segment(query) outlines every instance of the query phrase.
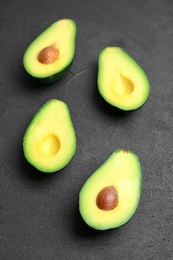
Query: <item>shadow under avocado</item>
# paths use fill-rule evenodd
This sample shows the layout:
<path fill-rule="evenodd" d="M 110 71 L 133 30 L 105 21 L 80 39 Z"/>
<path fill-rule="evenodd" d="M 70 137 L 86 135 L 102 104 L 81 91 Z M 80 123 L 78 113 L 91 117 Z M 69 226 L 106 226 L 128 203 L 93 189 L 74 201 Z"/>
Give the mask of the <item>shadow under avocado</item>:
<path fill-rule="evenodd" d="M 26 159 L 24 155 L 22 145 L 19 153 L 18 156 L 19 171 L 20 170 L 23 179 L 25 179 L 27 181 L 37 182 L 41 182 L 48 178 L 52 178 L 58 175 L 58 176 L 61 175 L 56 173 L 58 172 L 49 173 L 45 173 L 40 171 L 30 164 Z"/>
<path fill-rule="evenodd" d="M 79 209 L 79 206 L 77 202 L 74 208 L 75 213 L 74 214 L 74 232 L 77 237 L 83 238 L 94 239 L 103 238 L 109 236 L 109 239 L 111 235 L 115 237 L 120 235 L 120 228 L 104 230 L 98 230 L 94 229 L 87 225 L 81 216 Z"/>
<path fill-rule="evenodd" d="M 41 91 L 39 90 L 44 88 L 44 89 L 52 87 L 56 84 L 58 83 L 56 82 L 60 83 L 65 80 L 68 80 L 69 76 L 69 73 L 65 72 L 61 74 L 63 75 L 59 75 L 52 77 L 51 76 L 46 79 L 41 79 L 35 78 L 28 74 L 25 70 L 23 66 L 19 69 L 21 69 L 20 78 L 20 80 L 25 87 L 31 89 Z M 71 76 L 71 73 L 70 74 Z"/>
<path fill-rule="evenodd" d="M 19 155 L 19 161 L 20 167 L 22 171 L 27 177 L 28 178 L 36 181 L 36 180 L 40 181 L 38 180 L 44 180 L 47 175 L 46 175 L 42 173 L 30 164 L 29 163 L 25 158 L 23 152 L 22 148 Z"/>

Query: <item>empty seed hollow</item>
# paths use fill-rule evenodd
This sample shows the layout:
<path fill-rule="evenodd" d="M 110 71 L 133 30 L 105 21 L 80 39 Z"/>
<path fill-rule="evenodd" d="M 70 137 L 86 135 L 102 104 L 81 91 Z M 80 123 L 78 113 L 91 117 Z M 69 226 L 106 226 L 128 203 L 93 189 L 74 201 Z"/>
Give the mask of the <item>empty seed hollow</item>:
<path fill-rule="evenodd" d="M 41 147 L 41 151 L 44 155 L 49 156 L 53 156 L 57 154 L 60 148 L 60 142 L 59 138 L 55 135 L 53 134 L 51 134 L 47 136 L 42 140 Z"/>

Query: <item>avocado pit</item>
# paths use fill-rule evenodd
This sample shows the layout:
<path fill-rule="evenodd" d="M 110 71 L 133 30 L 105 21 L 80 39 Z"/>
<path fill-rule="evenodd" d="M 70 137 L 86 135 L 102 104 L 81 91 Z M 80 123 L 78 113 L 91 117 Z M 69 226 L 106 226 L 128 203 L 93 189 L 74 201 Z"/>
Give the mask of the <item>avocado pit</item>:
<path fill-rule="evenodd" d="M 108 186 L 104 188 L 98 193 L 96 200 L 96 204 L 99 209 L 107 211 L 112 210 L 118 205 L 118 194 L 114 186 Z"/>
<path fill-rule="evenodd" d="M 38 61 L 43 64 L 49 64 L 53 63 L 57 60 L 59 56 L 59 52 L 57 48 L 52 45 L 47 47 L 46 47 L 40 51 L 40 53 L 38 55 Z"/>

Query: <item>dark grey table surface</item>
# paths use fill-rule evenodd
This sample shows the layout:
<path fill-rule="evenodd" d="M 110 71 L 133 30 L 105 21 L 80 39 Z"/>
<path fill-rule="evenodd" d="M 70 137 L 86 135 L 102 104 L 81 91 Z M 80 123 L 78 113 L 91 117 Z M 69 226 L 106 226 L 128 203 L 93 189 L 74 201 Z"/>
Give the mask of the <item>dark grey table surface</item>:
<path fill-rule="evenodd" d="M 14 1 L 0 1 L 0 118 L 1 122 L 0 145 L 0 259 L 40 260 L 69 259 L 114 259 L 118 260 L 135 259 L 173 259 L 173 125 L 173 2 L 169 0 L 132 1 L 124 0 L 120 1 L 114 0 L 101 1 L 97 0 L 87 1 L 54 0 Z M 139 206 L 133 218 L 121 228 L 103 232 L 97 232 L 88 227 L 81 219 L 78 209 L 78 194 L 84 182 L 113 152 L 120 148 L 133 150 L 139 157 L 143 171 L 143 188 Z M 69 106 L 77 137 L 77 151 L 71 163 L 60 172 L 50 175 L 40 174 L 24 160 L 22 148 L 22 139 L 25 131 L 30 121 L 39 108 L 52 97 L 65 101 Z M 130 113 L 119 113 L 106 104 L 99 95 L 97 89 L 97 60 L 99 52 L 106 46 L 120 46 L 124 48 L 136 59 L 146 72 L 151 84 L 151 90 L 149 98 L 146 104 L 138 110 Z M 76 54 L 71 68 L 63 78 L 54 84 L 45 86 L 37 85 L 24 71 L 22 61 L 24 52 L 30 42 L 40 33 L 52 23 L 62 18 L 71 18 L 76 21 L 77 27 Z"/>

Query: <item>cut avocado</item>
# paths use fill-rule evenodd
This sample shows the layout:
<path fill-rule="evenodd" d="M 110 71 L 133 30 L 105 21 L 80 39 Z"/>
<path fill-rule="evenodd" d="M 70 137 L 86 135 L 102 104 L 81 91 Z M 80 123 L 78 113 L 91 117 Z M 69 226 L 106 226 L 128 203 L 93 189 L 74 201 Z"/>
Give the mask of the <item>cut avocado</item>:
<path fill-rule="evenodd" d="M 121 226 L 125 224 L 133 215 L 137 209 L 140 198 L 142 183 L 142 172 L 140 163 L 138 157 L 132 151 L 119 149 L 113 153 L 107 161 L 92 174 L 84 184 L 80 192 L 79 197 L 79 210 L 82 217 L 85 222 L 91 227 L 97 230 L 103 230 L 116 228 Z"/>
<path fill-rule="evenodd" d="M 58 100 L 50 100 L 41 107 L 32 120 L 25 133 L 23 140 L 23 147 L 24 155 L 28 162 L 40 171 L 45 172 L 54 172 L 59 170 L 66 166 L 70 161 L 75 153 L 76 147 L 76 139 L 75 132 L 67 105 L 63 102 Z"/>
<path fill-rule="evenodd" d="M 126 52 L 122 48 L 118 47 L 107 47 L 100 52 L 98 60 L 98 89 L 102 97 L 110 104 L 118 108 L 118 109 L 127 111 L 134 110 L 142 106 L 146 101 L 149 95 L 150 90 L 150 86 L 148 78 L 145 72 L 133 58 Z"/>
<path fill-rule="evenodd" d="M 70 19 L 63 19 L 54 23 L 39 35 L 29 46 L 24 53 L 23 62 L 24 67 L 28 74 L 44 83 L 48 83 L 53 82 L 61 76 L 67 71 L 73 60 L 75 52 L 76 27 L 76 23 Z"/>

